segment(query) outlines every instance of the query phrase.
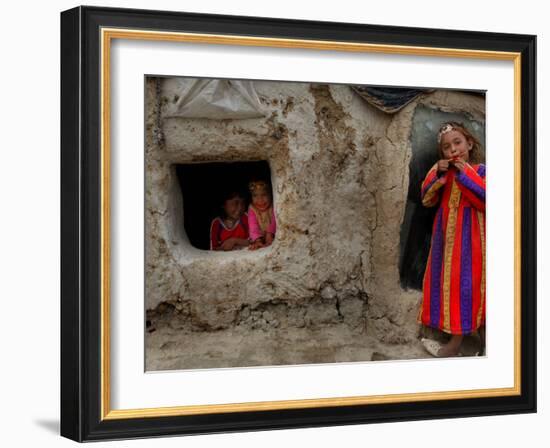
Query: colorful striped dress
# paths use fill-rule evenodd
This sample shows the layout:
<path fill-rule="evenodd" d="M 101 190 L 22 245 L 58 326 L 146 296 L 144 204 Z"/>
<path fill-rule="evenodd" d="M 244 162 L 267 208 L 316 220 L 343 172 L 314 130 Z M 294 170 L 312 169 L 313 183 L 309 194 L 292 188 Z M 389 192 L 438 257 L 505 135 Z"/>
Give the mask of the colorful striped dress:
<path fill-rule="evenodd" d="M 421 190 L 422 204 L 427 207 L 439 206 L 433 223 L 431 245 L 423 281 L 423 298 L 417 321 L 427 326 L 439 329 L 449 334 L 468 334 L 478 329 L 485 321 L 485 190 L 485 165 L 466 165 L 462 173 L 452 166 L 446 173 L 438 173 L 436 164 L 430 170 L 422 183 Z"/>

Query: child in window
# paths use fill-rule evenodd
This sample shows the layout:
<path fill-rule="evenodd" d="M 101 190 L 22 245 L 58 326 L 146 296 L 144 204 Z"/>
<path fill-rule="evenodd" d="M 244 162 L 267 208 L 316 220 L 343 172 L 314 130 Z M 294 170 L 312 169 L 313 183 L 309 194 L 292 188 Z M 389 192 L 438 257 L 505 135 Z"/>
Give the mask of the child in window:
<path fill-rule="evenodd" d="M 223 211 L 222 216 L 215 218 L 212 222 L 210 228 L 210 250 L 218 250 L 229 251 L 243 248 L 249 245 L 249 239 L 248 218 L 245 212 L 245 207 L 244 198 L 237 192 L 233 191 L 225 196 L 223 202 Z"/>
<path fill-rule="evenodd" d="M 249 182 L 249 190 L 251 194 L 251 203 L 248 210 L 248 214 L 250 235 L 250 239 L 251 243 L 249 247 L 250 250 L 255 250 L 259 248 L 266 247 L 272 244 L 276 231 L 276 221 L 272 201 L 272 197 L 268 183 L 262 180 L 257 180 Z"/>

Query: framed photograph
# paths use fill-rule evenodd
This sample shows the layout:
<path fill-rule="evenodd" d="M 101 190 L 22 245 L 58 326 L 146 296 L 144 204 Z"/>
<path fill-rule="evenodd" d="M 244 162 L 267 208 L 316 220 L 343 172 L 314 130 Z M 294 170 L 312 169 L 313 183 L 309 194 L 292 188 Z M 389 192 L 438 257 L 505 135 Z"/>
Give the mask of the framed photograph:
<path fill-rule="evenodd" d="M 535 54 L 536 36 L 465 31 L 91 7 L 78 7 L 61 13 L 61 435 L 77 441 L 104 440 L 536 412 L 536 83 Z"/>

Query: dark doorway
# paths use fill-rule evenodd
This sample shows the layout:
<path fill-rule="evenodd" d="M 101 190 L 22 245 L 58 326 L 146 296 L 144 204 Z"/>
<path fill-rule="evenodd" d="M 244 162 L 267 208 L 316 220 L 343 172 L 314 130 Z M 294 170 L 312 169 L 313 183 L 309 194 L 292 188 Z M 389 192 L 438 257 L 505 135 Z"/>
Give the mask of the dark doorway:
<path fill-rule="evenodd" d="M 271 185 L 270 167 L 267 161 L 247 161 L 245 162 L 226 162 L 183 164 L 176 165 L 176 172 L 182 193 L 184 216 L 184 227 L 191 244 L 195 247 L 206 250 L 210 249 L 209 233 L 212 220 L 221 214 L 224 196 L 233 191 L 238 191 L 245 199 L 247 207 L 250 202 L 250 196 L 248 190 L 248 182 L 253 179 L 263 179 Z"/>

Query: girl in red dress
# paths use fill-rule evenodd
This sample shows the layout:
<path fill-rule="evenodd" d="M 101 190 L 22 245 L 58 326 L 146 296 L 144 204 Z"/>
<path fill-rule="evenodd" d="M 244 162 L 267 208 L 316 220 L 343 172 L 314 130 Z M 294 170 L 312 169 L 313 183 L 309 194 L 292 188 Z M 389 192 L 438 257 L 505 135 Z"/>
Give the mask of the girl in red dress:
<path fill-rule="evenodd" d="M 248 218 L 245 212 L 245 205 L 243 197 L 238 192 L 231 192 L 224 198 L 223 207 L 223 216 L 215 218 L 212 222 L 210 228 L 210 249 L 227 251 L 244 248 L 248 246 L 249 242 Z"/>
<path fill-rule="evenodd" d="M 441 127 L 438 136 L 440 159 L 428 172 L 421 186 L 422 204 L 427 207 L 438 207 L 433 225 L 431 245 L 423 281 L 423 298 L 417 319 L 419 323 L 442 331 L 451 335 L 449 341 L 443 345 L 432 339 L 421 339 L 428 352 L 437 357 L 459 356 L 464 335 L 478 331 L 484 348 L 485 300 L 485 197 L 486 185 L 484 164 L 473 164 L 473 156 L 480 148 L 479 142 L 461 123 L 449 122 Z"/>

